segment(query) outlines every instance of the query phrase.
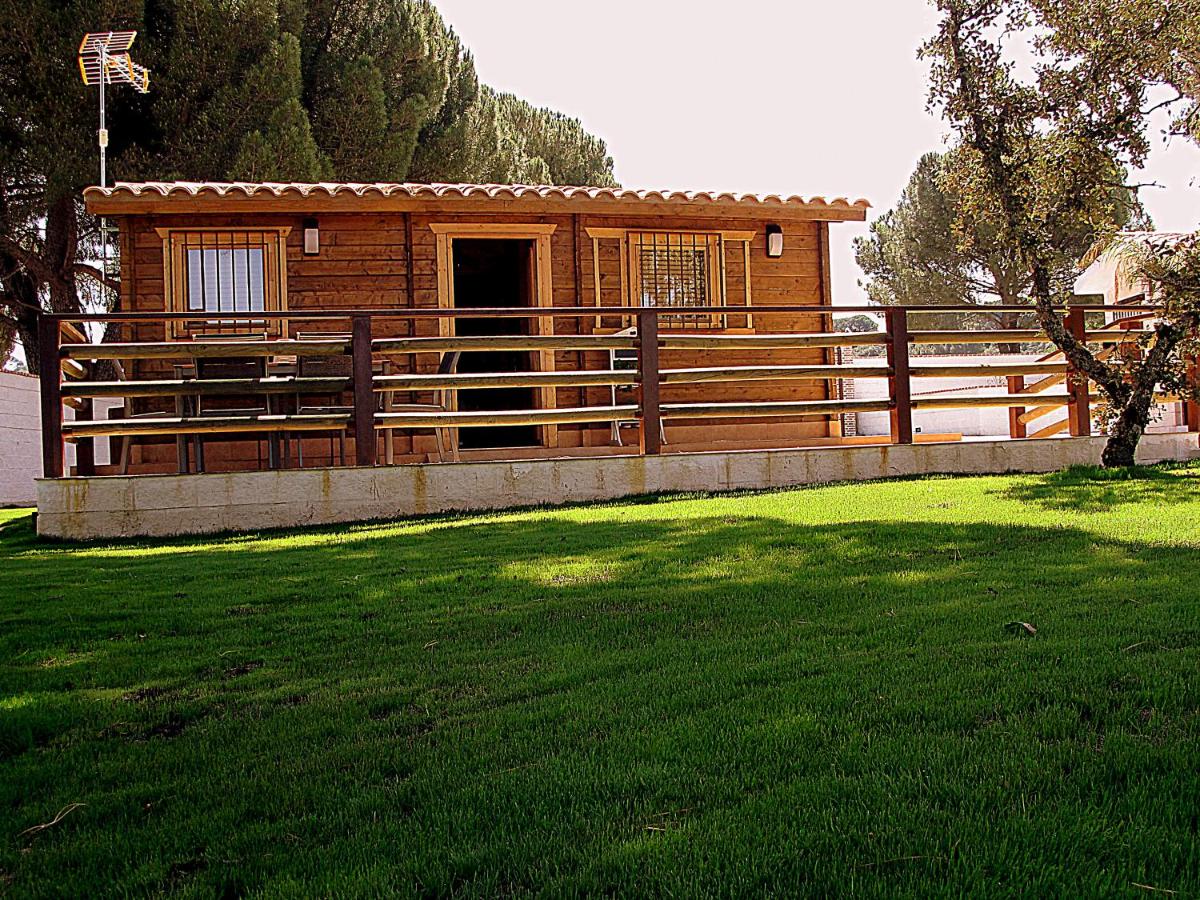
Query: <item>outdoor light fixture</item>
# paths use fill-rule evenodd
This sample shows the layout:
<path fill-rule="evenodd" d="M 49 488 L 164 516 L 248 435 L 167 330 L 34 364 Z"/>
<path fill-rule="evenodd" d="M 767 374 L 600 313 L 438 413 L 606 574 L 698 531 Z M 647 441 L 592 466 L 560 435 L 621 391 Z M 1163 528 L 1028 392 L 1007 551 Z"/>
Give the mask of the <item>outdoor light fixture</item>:
<path fill-rule="evenodd" d="M 306 218 L 303 222 L 303 251 L 305 255 L 315 255 L 319 253 L 319 232 L 318 223 L 315 218 Z"/>
<path fill-rule="evenodd" d="M 782 228 L 776 224 L 768 224 L 766 227 L 766 255 L 770 258 L 778 258 L 782 256 L 784 244 Z"/>

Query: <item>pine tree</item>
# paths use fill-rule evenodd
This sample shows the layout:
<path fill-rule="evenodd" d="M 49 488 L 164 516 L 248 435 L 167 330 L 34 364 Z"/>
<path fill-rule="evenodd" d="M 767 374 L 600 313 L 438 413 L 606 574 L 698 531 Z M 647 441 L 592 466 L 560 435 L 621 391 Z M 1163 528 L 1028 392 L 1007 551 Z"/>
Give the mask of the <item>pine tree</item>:
<path fill-rule="evenodd" d="M 97 229 L 78 202 L 83 188 L 96 181 L 95 94 L 79 82 L 75 59 L 80 35 L 90 30 L 131 28 L 139 31 L 135 57 L 152 70 L 151 92 L 145 96 L 117 88 L 109 94 L 110 176 L 120 180 L 439 181 L 472 180 L 612 184 L 612 163 L 602 141 L 586 133 L 578 122 L 480 85 L 471 56 L 428 0 L 91 0 L 67 4 L 54 0 L 0 0 L 0 17 L 9 29 L 0 51 L 0 327 L 17 330 L 32 365 L 36 358 L 36 310 L 41 307 L 68 312 L 81 309 L 81 278 L 100 276 L 82 261 L 94 257 Z"/>
<path fill-rule="evenodd" d="M 977 323 L 989 328 L 1030 327 L 1029 316 L 1014 312 L 987 311 L 988 305 L 1032 305 L 1030 275 L 996 225 L 986 217 L 971 215 L 953 186 L 948 184 L 944 174 L 954 166 L 952 155 L 932 152 L 921 157 L 897 205 L 871 224 L 870 234 L 855 241 L 856 260 L 868 278 L 864 286 L 872 300 L 883 305 L 979 305 L 981 313 L 965 321 L 968 327 Z M 1053 250 L 1054 279 L 1066 283 L 1074 279 L 1076 264 L 1104 230 L 1151 227 L 1135 193 L 1118 186 L 1112 192 L 1112 201 L 1098 217 L 1094 210 L 1075 210 L 1048 220 L 1048 246 Z M 926 316 L 926 327 L 961 327 L 962 318 L 948 313 L 947 317 Z M 1120 184 L 1122 173 L 1113 163 L 1113 184 Z M 1018 352 L 1017 345 L 1003 345 L 1006 352 Z"/>

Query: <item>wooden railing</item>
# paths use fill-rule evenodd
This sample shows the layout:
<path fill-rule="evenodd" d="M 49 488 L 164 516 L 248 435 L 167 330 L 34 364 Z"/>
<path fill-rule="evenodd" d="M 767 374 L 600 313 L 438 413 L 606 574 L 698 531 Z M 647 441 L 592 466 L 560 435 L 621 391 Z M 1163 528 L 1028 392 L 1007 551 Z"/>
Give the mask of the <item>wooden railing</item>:
<path fill-rule="evenodd" d="M 1067 364 L 1061 351 L 1055 350 L 1040 358 L 1039 362 L 1050 368 L 1035 371 L 1033 363 L 1022 372 L 1014 372 L 1009 375 L 1009 391 L 1014 394 L 1028 394 L 1037 405 L 1030 408 L 1012 406 L 1010 417 L 1010 436 L 1014 438 L 1035 437 L 1049 437 L 1068 430 L 1073 435 L 1085 428 L 1085 416 L 1067 411 L 1066 415 L 1042 424 L 1031 434 L 1027 431 L 1030 424 L 1055 415 L 1062 407 L 1040 402 L 1039 395 L 1048 390 L 1061 384 L 1070 384 Z M 1095 351 L 1098 358 L 1107 362 L 1120 348 L 1123 341 L 1138 333 L 1155 315 L 1154 309 L 1147 309 L 1144 302 L 1135 307 L 1126 302 L 1113 307 L 1111 321 L 1091 333 L 1092 338 L 1108 342 L 1108 346 Z M 1078 313 L 1071 326 L 1076 333 L 1084 329 Z M 1028 385 L 1025 381 L 1025 375 L 1043 374 L 1047 375 Z M 1194 405 L 1187 408 L 1190 418 L 1194 420 Z M 1079 402 L 1084 399 L 1080 390 Z"/>
<path fill-rule="evenodd" d="M 132 313 L 42 316 L 40 328 L 44 474 L 52 478 L 64 474 L 64 440 L 78 445 L 77 474 L 95 473 L 93 440 L 98 437 L 244 435 L 343 431 L 354 437 L 354 462 L 365 467 L 379 462 L 377 436 L 399 429 L 459 429 L 465 427 L 638 422 L 639 454 L 662 453 L 663 421 L 826 417 L 852 412 L 888 412 L 892 443 L 912 443 L 914 409 L 1008 407 L 1012 437 L 1023 437 L 1032 413 L 1066 407 L 1071 435 L 1090 434 L 1092 396 L 1084 380 L 1076 378 L 1059 353 L 1032 362 L 949 363 L 925 360 L 912 352 L 913 346 L 990 343 L 1048 343 L 1040 330 L 924 330 L 910 328 L 911 320 L 924 314 L 946 314 L 947 307 L 892 308 L 838 307 L 836 312 L 868 312 L 883 316 L 886 329 L 870 333 L 659 333 L 659 317 L 672 312 L 662 308 L 623 310 L 636 316 L 636 334 L 545 333 L 524 335 L 454 336 L 447 327 L 429 327 L 430 334 L 416 334 L 417 323 L 433 319 L 522 317 L 536 323 L 592 321 L 595 308 L 301 311 L 255 318 L 286 319 L 293 330 L 302 324 L 339 328 L 326 339 L 208 339 L 93 343 L 74 323 L 92 321 L 136 329 L 176 319 L 205 319 L 205 314 Z M 381 405 L 379 396 L 412 391 L 456 392 L 499 387 L 541 388 L 633 387 L 637 402 L 487 411 Z M 424 354 L 444 355 L 506 349 L 547 355 L 565 351 L 636 352 L 636 368 L 611 367 L 488 373 L 460 372 L 377 371 L 380 360 Z M 133 368 L 171 360 L 272 359 L 284 356 L 350 360 L 343 375 L 316 377 L 268 372 L 247 378 L 92 378 L 103 361 L 133 362 Z M 833 381 L 850 378 L 887 379 L 887 398 L 685 402 L 663 402 L 662 387 L 762 382 Z M 880 348 L 880 362 L 798 364 L 791 362 L 663 368 L 659 354 L 680 351 L 778 352 L 855 346 Z M 179 398 L 301 395 L 309 392 L 353 397 L 348 407 L 314 413 L 292 412 L 197 414 Z M 952 393 L 913 396 L 912 379 L 999 376 L 1008 380 L 1008 394 Z M 176 412 L 115 419 L 92 418 L 92 403 L 99 398 L 176 402 Z M 1067 326 L 1082 340 L 1099 345 L 1129 338 L 1129 318 L 1116 327 L 1086 328 L 1085 316 L 1111 307 L 1083 305 L 1064 310 Z M 823 315 L 826 307 L 755 307 L 759 323 L 775 315 Z M 74 407 L 75 421 L 64 421 L 63 404 Z M 1040 376 L 1031 386 L 1025 376 Z"/>

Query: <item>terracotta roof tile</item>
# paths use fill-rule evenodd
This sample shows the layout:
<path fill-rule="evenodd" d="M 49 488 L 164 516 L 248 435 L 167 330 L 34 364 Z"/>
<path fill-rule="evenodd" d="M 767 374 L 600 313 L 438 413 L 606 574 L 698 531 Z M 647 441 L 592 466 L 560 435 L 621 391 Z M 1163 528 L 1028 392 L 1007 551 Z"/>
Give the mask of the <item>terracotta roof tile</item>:
<path fill-rule="evenodd" d="M 831 209 L 866 210 L 870 205 L 864 198 L 852 201 L 842 197 L 831 199 L 773 194 L 764 195 L 726 192 L 637 190 L 621 188 L 504 184 L 393 183 L 289 183 L 179 182 L 118 182 L 110 188 L 88 187 L 84 194 L 91 197 L 200 196 L 319 196 L 336 197 L 345 195 L 442 199 L 458 197 L 462 198 L 537 199 L 636 201 L 686 205 L 720 205 L 783 207 L 827 207 Z"/>

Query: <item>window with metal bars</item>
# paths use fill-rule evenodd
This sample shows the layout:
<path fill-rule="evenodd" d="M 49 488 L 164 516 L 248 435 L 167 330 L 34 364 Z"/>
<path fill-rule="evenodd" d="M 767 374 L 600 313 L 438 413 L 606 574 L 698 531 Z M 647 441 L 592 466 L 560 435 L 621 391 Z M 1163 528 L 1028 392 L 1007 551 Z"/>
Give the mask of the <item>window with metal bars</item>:
<path fill-rule="evenodd" d="M 653 232 L 631 232 L 629 236 L 634 302 L 640 305 L 678 308 L 724 306 L 723 254 L 720 235 L 697 233 Z M 721 316 L 708 313 L 682 313 L 661 316 L 660 323 L 663 327 L 715 327 L 720 325 Z"/>
<path fill-rule="evenodd" d="M 265 291 L 264 252 L 262 247 L 214 248 L 189 248 L 186 252 L 188 311 L 219 312 L 264 312 Z"/>
<path fill-rule="evenodd" d="M 190 231 L 172 230 L 164 233 L 166 248 L 168 309 L 180 312 L 200 312 L 223 316 L 250 313 L 276 312 L 286 308 L 285 240 L 289 228 L 274 228 L 242 231 Z M 259 319 L 222 318 L 210 321 L 180 321 L 174 329 L 175 334 L 235 330 L 249 326 L 275 332 L 279 325 Z"/>

